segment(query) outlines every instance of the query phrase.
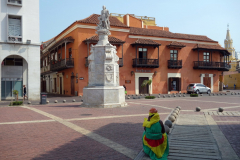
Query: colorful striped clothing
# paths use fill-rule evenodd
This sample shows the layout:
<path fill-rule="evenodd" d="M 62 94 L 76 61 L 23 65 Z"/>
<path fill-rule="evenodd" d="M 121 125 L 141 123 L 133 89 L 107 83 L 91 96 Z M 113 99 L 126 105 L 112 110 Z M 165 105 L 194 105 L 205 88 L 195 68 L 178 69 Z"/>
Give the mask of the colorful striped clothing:
<path fill-rule="evenodd" d="M 143 126 L 147 128 L 146 129 L 143 133 L 142 139 L 143 141 L 143 148 L 145 153 L 149 155 L 152 160 L 167 160 L 167 155 L 168 157 L 169 151 L 168 138 L 166 133 L 163 133 L 162 135 L 162 128 L 159 122 L 160 119 L 158 113 L 156 113 L 148 122 L 147 117 L 144 121 Z"/>

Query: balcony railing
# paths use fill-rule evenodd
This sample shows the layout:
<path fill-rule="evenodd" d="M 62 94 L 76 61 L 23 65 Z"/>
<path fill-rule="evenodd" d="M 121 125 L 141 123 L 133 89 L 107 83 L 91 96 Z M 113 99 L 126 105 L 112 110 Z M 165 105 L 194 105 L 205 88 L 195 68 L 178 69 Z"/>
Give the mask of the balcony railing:
<path fill-rule="evenodd" d="M 230 71 L 228 70 L 232 67 L 231 66 L 224 62 L 214 62 L 198 61 L 194 61 L 194 67 L 192 68 L 197 69 L 210 69 L 222 71 Z"/>
<path fill-rule="evenodd" d="M 135 58 L 137 59 L 133 59 L 133 63 L 132 67 L 145 67 L 154 68 L 158 68 L 159 66 L 159 60 L 157 59 L 147 59 Z"/>
<path fill-rule="evenodd" d="M 119 58 L 119 63 L 118 61 L 119 67 L 123 67 L 123 59 L 121 58 Z M 88 67 L 89 66 L 88 57 L 85 57 L 85 67 Z"/>
<path fill-rule="evenodd" d="M 8 0 L 7 3 L 8 4 L 13 5 L 22 6 L 22 0 Z"/>
<path fill-rule="evenodd" d="M 45 66 L 41 68 L 41 74 L 45 73 L 50 72 L 50 65 L 46 66 Z"/>
<path fill-rule="evenodd" d="M 182 60 L 168 60 L 168 68 L 171 69 L 169 68 L 174 69 L 178 69 L 182 68 Z"/>
<path fill-rule="evenodd" d="M 53 71 L 58 71 L 63 70 L 69 68 L 73 68 L 74 66 L 74 59 L 72 58 L 66 58 L 66 62 L 65 64 L 65 59 L 62 59 L 58 61 L 51 61 L 50 70 Z"/>
<path fill-rule="evenodd" d="M 8 39 L 9 42 L 20 43 L 22 43 L 22 37 L 20 36 L 9 36 Z"/>

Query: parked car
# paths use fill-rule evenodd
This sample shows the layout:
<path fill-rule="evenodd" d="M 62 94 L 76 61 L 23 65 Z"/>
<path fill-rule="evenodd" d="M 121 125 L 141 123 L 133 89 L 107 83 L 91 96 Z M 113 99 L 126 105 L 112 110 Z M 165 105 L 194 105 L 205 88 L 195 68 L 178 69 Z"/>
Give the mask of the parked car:
<path fill-rule="evenodd" d="M 191 93 L 195 93 L 199 94 L 200 93 L 205 93 L 210 94 L 211 93 L 211 89 L 208 87 L 200 83 L 191 83 L 193 84 L 189 84 L 187 88 L 187 92 L 188 94 Z"/>

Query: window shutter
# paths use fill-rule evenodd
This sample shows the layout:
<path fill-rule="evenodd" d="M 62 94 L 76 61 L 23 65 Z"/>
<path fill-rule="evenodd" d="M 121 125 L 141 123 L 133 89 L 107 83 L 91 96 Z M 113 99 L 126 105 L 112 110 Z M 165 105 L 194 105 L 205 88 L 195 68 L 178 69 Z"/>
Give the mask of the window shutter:
<path fill-rule="evenodd" d="M 172 83 L 172 78 L 169 78 L 168 81 L 168 91 L 171 91 L 171 86 L 172 88 L 171 81 Z"/>
<path fill-rule="evenodd" d="M 17 18 L 9 18 L 9 36 L 21 36 L 21 19 Z"/>

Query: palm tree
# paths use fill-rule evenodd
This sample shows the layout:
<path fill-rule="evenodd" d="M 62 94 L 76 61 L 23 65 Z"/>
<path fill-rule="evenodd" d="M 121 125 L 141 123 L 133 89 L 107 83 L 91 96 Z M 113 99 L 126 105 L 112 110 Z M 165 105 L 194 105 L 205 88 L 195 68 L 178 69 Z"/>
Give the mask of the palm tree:
<path fill-rule="evenodd" d="M 141 83 L 141 87 L 144 87 L 148 85 L 151 85 L 152 81 L 152 79 L 148 79 L 150 80 L 144 80 L 142 84 Z M 150 97 L 150 92 L 149 95 Z"/>

